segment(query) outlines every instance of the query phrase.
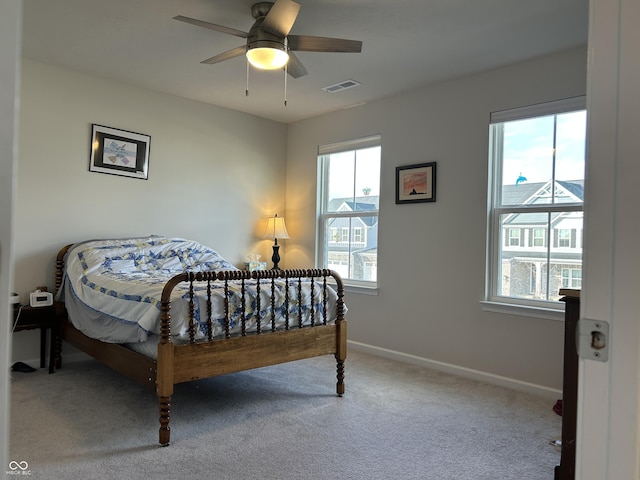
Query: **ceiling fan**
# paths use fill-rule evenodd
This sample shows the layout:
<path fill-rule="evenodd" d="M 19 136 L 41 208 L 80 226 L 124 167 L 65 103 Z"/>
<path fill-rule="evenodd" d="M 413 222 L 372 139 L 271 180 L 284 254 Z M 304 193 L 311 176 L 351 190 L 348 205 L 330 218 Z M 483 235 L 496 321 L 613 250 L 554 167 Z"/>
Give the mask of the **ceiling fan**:
<path fill-rule="evenodd" d="M 205 64 L 215 64 L 238 56 L 245 55 L 250 63 L 258 68 L 271 70 L 285 67 L 288 74 L 294 78 L 298 78 L 308 73 L 301 61 L 291 52 L 296 51 L 321 52 L 348 52 L 361 53 L 362 45 L 361 41 L 324 37 L 301 35 L 288 35 L 297 17 L 301 5 L 294 0 L 278 0 L 274 2 L 263 2 L 255 3 L 251 8 L 251 13 L 255 21 L 248 33 L 243 31 L 180 15 L 172 17 L 177 20 L 246 39 L 246 44 L 227 51 L 202 61 Z"/>

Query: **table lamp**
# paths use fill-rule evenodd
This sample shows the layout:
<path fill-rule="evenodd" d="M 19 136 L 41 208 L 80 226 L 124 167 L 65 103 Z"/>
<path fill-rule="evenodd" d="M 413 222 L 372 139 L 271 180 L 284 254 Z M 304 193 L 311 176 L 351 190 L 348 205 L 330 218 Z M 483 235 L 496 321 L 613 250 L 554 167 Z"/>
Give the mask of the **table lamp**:
<path fill-rule="evenodd" d="M 285 222 L 283 217 L 278 217 L 277 212 L 274 217 L 269 218 L 265 231 L 261 239 L 274 239 L 272 260 L 273 264 L 272 270 L 279 270 L 278 262 L 280 261 L 278 239 L 286 239 L 290 238 L 286 229 Z"/>

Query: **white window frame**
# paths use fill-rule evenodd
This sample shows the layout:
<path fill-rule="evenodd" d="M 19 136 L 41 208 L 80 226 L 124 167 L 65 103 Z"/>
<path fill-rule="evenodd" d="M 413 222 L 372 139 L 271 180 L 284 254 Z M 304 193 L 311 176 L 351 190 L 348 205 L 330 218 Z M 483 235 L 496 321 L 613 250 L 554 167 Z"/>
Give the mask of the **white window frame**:
<path fill-rule="evenodd" d="M 489 177 L 487 213 L 487 246 L 485 296 L 482 302 L 484 310 L 521 315 L 560 320 L 564 318 L 564 302 L 527 299 L 497 295 L 501 268 L 497 263 L 501 261 L 501 242 L 505 243 L 500 225 L 500 216 L 510 213 L 531 213 L 537 211 L 552 212 L 584 212 L 584 203 L 577 204 L 567 203 L 521 206 L 505 208 L 497 207 L 501 190 L 502 164 L 496 160 L 497 155 L 491 155 L 495 148 L 501 148 L 502 139 L 492 135 L 490 139 Z M 586 97 L 581 96 L 567 99 L 499 112 L 492 112 L 490 124 L 549 115 L 566 113 L 586 109 Z M 552 234 L 549 230 L 543 244 L 545 249 L 552 250 L 553 240 L 547 237 Z"/>
<path fill-rule="evenodd" d="M 327 202 L 327 195 L 325 182 L 326 174 L 322 161 L 318 161 L 318 188 L 317 211 L 316 252 L 316 268 L 326 268 L 328 252 L 324 248 L 325 231 L 324 227 L 328 218 L 347 218 L 351 220 L 350 224 L 357 218 L 378 218 L 379 225 L 379 211 L 347 211 L 325 212 L 324 209 Z M 332 154 L 375 147 L 381 147 L 381 136 L 376 134 L 371 136 L 327 145 L 318 146 L 318 160 L 321 156 Z M 343 282 L 349 290 L 361 293 L 377 294 L 377 274 L 376 279 L 372 281 L 357 280 L 343 277 Z M 350 227 L 347 231 L 347 242 L 353 242 L 349 234 L 354 229 Z M 363 231 L 361 235 L 362 241 L 366 240 L 366 235 Z M 340 242 L 345 238 L 339 230 Z"/>

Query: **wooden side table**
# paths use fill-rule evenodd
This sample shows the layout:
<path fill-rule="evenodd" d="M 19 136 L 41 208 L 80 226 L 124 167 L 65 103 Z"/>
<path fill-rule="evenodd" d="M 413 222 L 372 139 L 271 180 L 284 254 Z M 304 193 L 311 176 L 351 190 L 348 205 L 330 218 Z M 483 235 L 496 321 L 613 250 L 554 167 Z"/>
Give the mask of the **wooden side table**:
<path fill-rule="evenodd" d="M 53 373 L 55 364 L 57 363 L 56 356 L 60 356 L 57 352 L 56 339 L 58 335 L 58 320 L 54 306 L 34 307 L 24 305 L 22 306 L 17 306 L 13 308 L 13 331 L 18 331 L 36 329 L 40 329 L 41 333 L 40 342 L 40 368 L 45 368 L 45 358 L 47 334 L 47 329 L 51 329 L 49 348 L 49 373 Z"/>

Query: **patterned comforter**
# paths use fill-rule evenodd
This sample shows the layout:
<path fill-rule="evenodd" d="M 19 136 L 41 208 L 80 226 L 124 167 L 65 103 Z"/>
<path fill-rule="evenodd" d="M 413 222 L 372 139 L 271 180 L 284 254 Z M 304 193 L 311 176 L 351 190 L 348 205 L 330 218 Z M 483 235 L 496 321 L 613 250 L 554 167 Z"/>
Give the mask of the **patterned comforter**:
<path fill-rule="evenodd" d="M 191 240 L 158 236 L 140 238 L 90 241 L 75 245 L 68 252 L 62 291 L 71 323 L 88 336 L 112 343 L 142 342 L 160 331 L 160 300 L 163 287 L 170 278 L 179 273 L 215 270 L 238 270 L 211 248 Z M 313 289 L 315 299 L 311 300 L 310 281 L 303 282 L 303 296 L 299 303 L 297 281 L 287 285 L 284 280 L 277 280 L 274 295 L 275 311 L 279 325 L 283 322 L 285 310 L 285 290 L 289 288 L 289 314 L 296 320 L 301 313 L 305 324 L 309 324 L 312 308 L 317 322 L 322 317 L 324 308 L 319 287 Z M 182 283 L 173 290 L 171 312 L 172 334 L 177 342 L 188 340 L 188 320 L 186 314 L 188 310 L 188 283 Z M 213 336 L 225 335 L 224 289 L 222 282 L 214 282 L 212 296 Z M 230 329 L 232 334 L 241 330 L 242 298 L 239 281 L 229 282 Z M 195 306 L 196 338 L 205 338 L 208 332 L 206 313 L 206 283 L 196 287 L 197 300 Z M 253 314 L 258 306 L 256 280 L 245 280 L 245 327 L 248 332 L 254 331 L 256 326 Z M 271 290 L 270 285 L 262 284 L 260 291 L 260 316 L 265 324 L 271 317 Z M 336 293 L 330 289 L 326 308 L 334 315 L 327 319 L 335 322 Z"/>

